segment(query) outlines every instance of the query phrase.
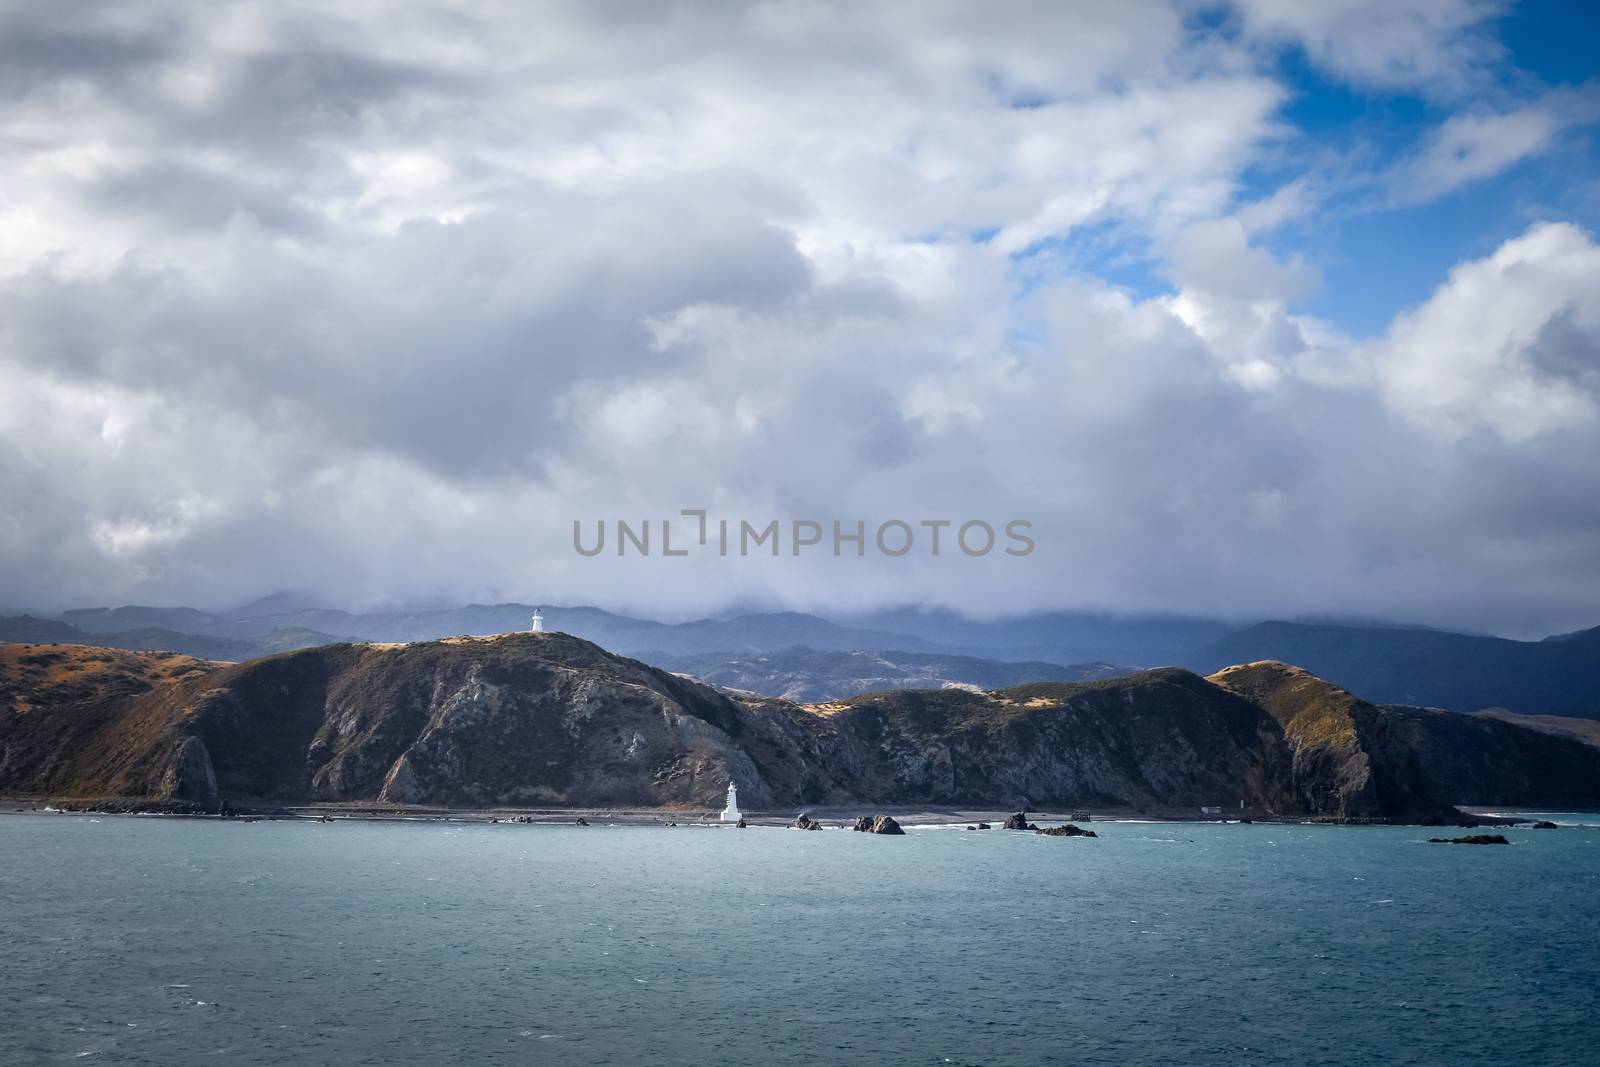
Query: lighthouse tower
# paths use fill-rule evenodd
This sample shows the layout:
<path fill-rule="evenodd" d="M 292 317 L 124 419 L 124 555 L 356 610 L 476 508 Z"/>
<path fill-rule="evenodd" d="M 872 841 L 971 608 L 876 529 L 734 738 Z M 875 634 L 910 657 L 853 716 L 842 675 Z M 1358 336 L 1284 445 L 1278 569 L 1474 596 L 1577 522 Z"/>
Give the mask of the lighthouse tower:
<path fill-rule="evenodd" d="M 726 806 L 720 815 L 720 821 L 728 823 L 737 823 L 741 821 L 742 817 L 737 805 L 736 787 L 730 779 L 727 790 L 726 798 Z"/>
<path fill-rule="evenodd" d="M 539 633 L 543 632 L 543 617 L 540 609 L 536 608 L 531 621 L 531 632 L 535 633 Z"/>

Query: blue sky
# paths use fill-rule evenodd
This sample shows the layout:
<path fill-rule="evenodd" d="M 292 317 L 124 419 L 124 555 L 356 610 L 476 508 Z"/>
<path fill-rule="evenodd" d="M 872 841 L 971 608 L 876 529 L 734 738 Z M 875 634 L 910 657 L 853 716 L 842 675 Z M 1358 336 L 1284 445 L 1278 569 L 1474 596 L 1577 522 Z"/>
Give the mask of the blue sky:
<path fill-rule="evenodd" d="M 1340 173 L 1335 181 L 1355 188 L 1331 191 L 1319 210 L 1289 222 L 1263 242 L 1281 257 L 1300 257 L 1320 273 L 1321 283 L 1294 304 L 1295 309 L 1330 321 L 1355 338 L 1381 335 L 1397 314 L 1426 300 L 1456 263 L 1485 255 L 1535 221 L 1558 217 L 1594 231 L 1600 224 L 1600 147 L 1593 122 L 1567 128 L 1542 150 L 1450 192 L 1410 204 L 1390 204 L 1352 180 L 1365 167 L 1375 169 L 1412 151 L 1435 128 L 1456 113 L 1510 108 L 1561 87 L 1596 99 L 1600 84 L 1600 7 L 1536 0 L 1507 6 L 1477 26 L 1500 50 L 1476 69 L 1481 78 L 1474 92 L 1435 98 L 1425 85 L 1396 86 L 1355 82 L 1314 62 L 1302 46 L 1284 42 L 1271 49 L 1270 69 L 1288 94 L 1279 115 L 1287 128 L 1277 151 L 1240 172 L 1238 200 L 1266 198 L 1284 184 L 1318 172 L 1317 160 L 1336 160 L 1355 173 Z M 1024 292 L 1032 288 L 1040 267 L 1092 272 L 1145 298 L 1175 291 L 1158 255 L 1141 235 L 1113 221 L 1077 228 L 1068 235 L 1033 245 L 1016 258 L 1039 260 L 1019 274 Z M 1189 23 L 1196 33 L 1235 36 L 1239 30 L 1226 8 L 1207 7 Z M 996 231 L 976 233 L 975 239 L 990 239 Z"/>
<path fill-rule="evenodd" d="M 1600 221 L 1600 155 L 1594 126 L 1568 131 L 1551 151 L 1515 164 L 1502 173 L 1418 206 L 1346 214 L 1318 232 L 1297 235 L 1299 247 L 1313 248 L 1323 272 L 1323 287 L 1305 306 L 1307 312 L 1333 319 L 1357 335 L 1381 333 L 1396 313 L 1425 299 L 1454 263 L 1484 255 L 1532 221 L 1550 217 L 1565 218 L 1593 230 Z M 1297 95 L 1285 111 L 1286 118 L 1311 139 L 1345 145 L 1369 143 L 1385 154 L 1398 153 L 1453 110 L 1450 104 L 1431 104 L 1419 95 L 1358 90 L 1321 76 L 1298 49 L 1289 49 L 1282 59 L 1283 76 Z M 1493 25 L 1507 53 L 1494 67 L 1494 81 L 1508 95 L 1528 97 L 1561 85 L 1595 91 L 1600 43 L 1600 7 L 1557 0 L 1536 0 L 1515 5 Z"/>

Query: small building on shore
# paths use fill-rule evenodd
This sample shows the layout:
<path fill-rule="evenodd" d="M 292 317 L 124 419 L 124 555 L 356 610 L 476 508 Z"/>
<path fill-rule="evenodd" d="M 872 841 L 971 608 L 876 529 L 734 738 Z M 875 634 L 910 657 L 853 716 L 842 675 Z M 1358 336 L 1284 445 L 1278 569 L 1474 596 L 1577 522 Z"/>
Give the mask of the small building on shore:
<path fill-rule="evenodd" d="M 736 785 L 730 780 L 727 788 L 726 799 L 726 805 L 720 816 L 720 821 L 727 823 L 739 823 L 742 819 L 737 803 Z"/>

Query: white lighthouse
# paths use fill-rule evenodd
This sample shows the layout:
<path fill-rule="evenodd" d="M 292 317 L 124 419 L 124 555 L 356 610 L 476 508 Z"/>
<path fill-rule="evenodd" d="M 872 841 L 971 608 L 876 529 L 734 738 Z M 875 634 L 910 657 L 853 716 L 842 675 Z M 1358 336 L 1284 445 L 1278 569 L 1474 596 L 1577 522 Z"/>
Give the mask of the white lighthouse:
<path fill-rule="evenodd" d="M 737 823 L 741 821 L 742 817 L 737 805 L 736 787 L 730 779 L 727 790 L 726 799 L 726 805 L 720 816 L 720 821 L 728 823 Z"/>
<path fill-rule="evenodd" d="M 539 608 L 536 608 L 532 616 L 530 632 L 539 633 L 543 632 L 543 617 Z"/>

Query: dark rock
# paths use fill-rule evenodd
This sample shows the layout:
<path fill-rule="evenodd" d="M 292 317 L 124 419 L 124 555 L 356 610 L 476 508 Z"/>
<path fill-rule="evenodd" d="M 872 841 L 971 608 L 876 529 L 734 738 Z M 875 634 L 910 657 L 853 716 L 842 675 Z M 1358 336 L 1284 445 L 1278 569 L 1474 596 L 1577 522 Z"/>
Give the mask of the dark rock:
<path fill-rule="evenodd" d="M 579 816 L 575 821 L 575 826 L 586 827 L 590 825 L 586 818 Z"/>
<path fill-rule="evenodd" d="M 1082 837 L 1097 838 L 1098 834 L 1093 831 L 1083 829 L 1073 824 L 1065 824 L 1065 825 L 1044 829 L 1035 828 L 1035 832 L 1041 835 L 1059 837 Z"/>
<path fill-rule="evenodd" d="M 746 821 L 742 816 L 736 824 L 736 828 L 743 829 L 747 827 Z"/>
<path fill-rule="evenodd" d="M 1539 820 L 1533 824 L 1533 829 L 1556 829 L 1559 827 L 1554 822 L 1543 820 Z"/>
<path fill-rule="evenodd" d="M 986 822 L 978 822 L 976 829 L 981 830 L 987 830 L 992 828 L 990 824 Z"/>
<path fill-rule="evenodd" d="M 1510 843 L 1502 834 L 1487 834 L 1485 835 L 1472 835 L 1456 838 L 1430 838 L 1429 843 L 1467 844 L 1472 845 L 1502 845 Z"/>
<path fill-rule="evenodd" d="M 871 832 L 873 824 L 872 818 L 867 816 L 861 816 L 856 819 L 852 825 L 851 830 L 859 832 Z"/>
<path fill-rule="evenodd" d="M 793 826 L 798 829 L 807 830 L 818 830 L 822 829 L 822 824 L 818 821 L 811 819 L 808 814 L 802 813 L 797 817 Z"/>
<path fill-rule="evenodd" d="M 870 832 L 878 834 L 903 835 L 906 833 L 892 817 L 885 815 L 879 815 L 872 821 Z"/>
<path fill-rule="evenodd" d="M 1018 812 L 1009 816 L 1003 824 L 1003 829 L 1014 830 L 1023 830 L 1029 828 L 1026 817 L 1025 812 Z"/>

